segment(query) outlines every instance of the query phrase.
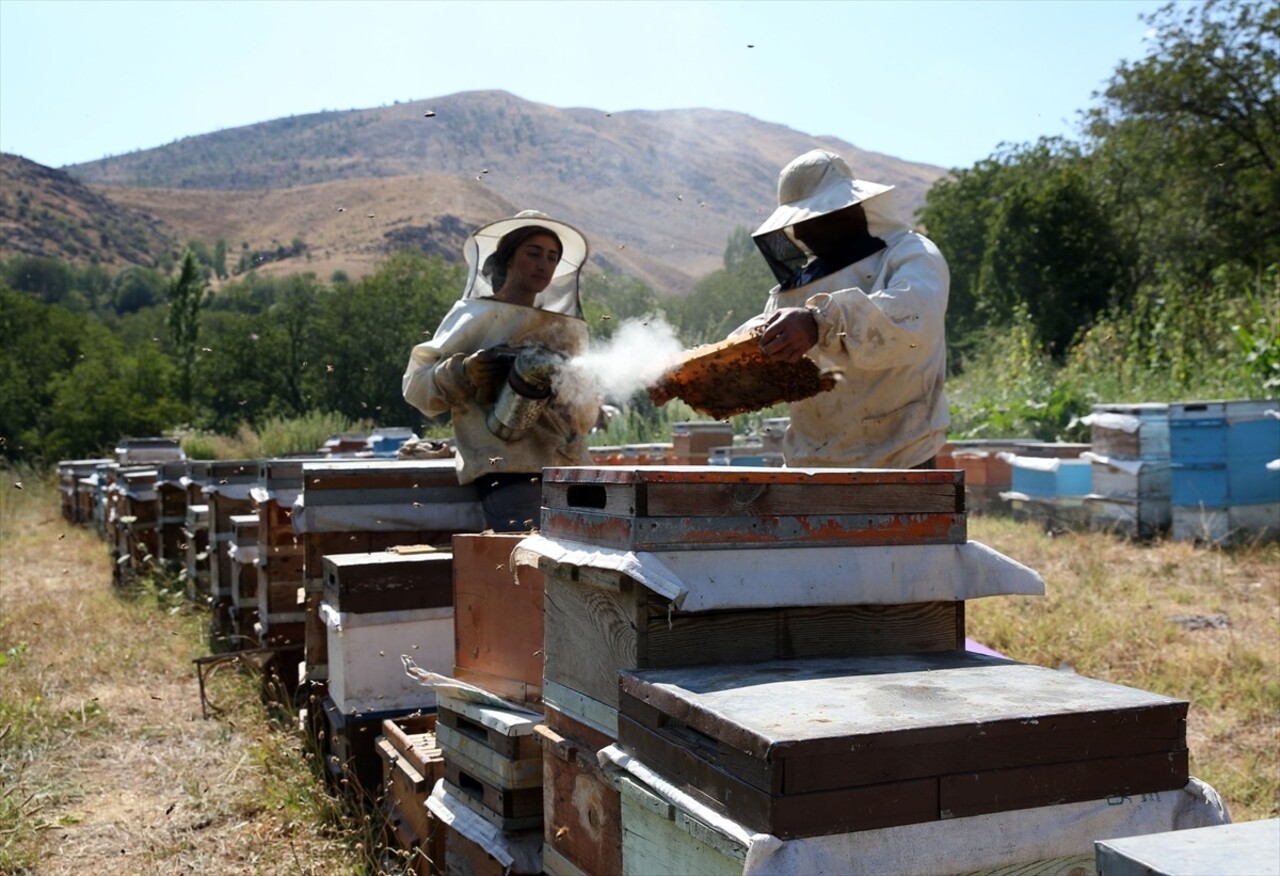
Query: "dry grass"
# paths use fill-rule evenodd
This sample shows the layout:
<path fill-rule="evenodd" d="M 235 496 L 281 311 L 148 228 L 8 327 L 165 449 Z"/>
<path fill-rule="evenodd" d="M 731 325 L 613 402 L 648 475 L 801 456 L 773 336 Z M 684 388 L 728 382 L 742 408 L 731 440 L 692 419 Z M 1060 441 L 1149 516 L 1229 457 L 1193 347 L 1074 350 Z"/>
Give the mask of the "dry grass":
<path fill-rule="evenodd" d="M 1226 550 L 1200 548 L 1184 542 L 1158 541 L 1145 546 L 1095 533 L 1047 534 L 1042 527 L 999 518 L 975 517 L 970 519 L 970 535 L 1040 572 L 1046 583 L 1046 597 L 1008 597 L 970 601 L 967 611 L 968 635 L 1020 661 L 1052 667 L 1067 666 L 1084 675 L 1189 700 L 1188 735 L 1192 773 L 1219 790 L 1236 821 L 1276 817 L 1280 800 L 1280 544 L 1254 544 Z"/>
<path fill-rule="evenodd" d="M 226 711 L 216 720 L 202 720 L 193 658 L 207 652 L 204 616 L 153 588 L 142 587 L 126 594 L 112 588 L 108 550 L 93 532 L 67 524 L 59 515 L 57 494 L 48 484 L 26 479 L 18 492 L 8 471 L 0 498 L 0 779 L 0 872 L 49 874 L 92 873 L 312 874 L 371 872 L 360 844 L 363 826 L 343 816 L 339 804 L 315 778 L 301 739 L 263 704 L 255 678 L 232 670 L 215 673 L 210 694 Z"/>

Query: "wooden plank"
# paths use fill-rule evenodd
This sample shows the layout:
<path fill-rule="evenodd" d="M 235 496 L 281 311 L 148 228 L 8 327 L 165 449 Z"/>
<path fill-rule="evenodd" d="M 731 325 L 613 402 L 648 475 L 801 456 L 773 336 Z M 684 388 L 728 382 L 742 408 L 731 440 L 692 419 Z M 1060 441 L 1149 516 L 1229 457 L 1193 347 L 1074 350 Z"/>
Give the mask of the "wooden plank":
<path fill-rule="evenodd" d="M 1062 763 L 1044 764 L 1010 769 L 942 776 L 939 785 L 940 816 L 944 818 L 959 818 L 989 813 L 1183 789 L 1188 782 L 1188 752 L 1184 749 L 1180 751 Z"/>
<path fill-rule="evenodd" d="M 645 598 L 646 622 L 641 636 L 643 663 L 653 668 L 729 663 L 755 659 L 868 655 L 961 649 L 964 645 L 964 603 L 960 601 L 881 605 L 861 605 L 738 610 L 686 613 L 669 611 L 670 602 L 648 591 Z"/>
<path fill-rule="evenodd" d="M 639 517 L 543 508 L 541 529 L 546 536 L 567 538 L 590 544 L 639 551 L 691 550 L 708 547 L 793 547 L 960 544 L 967 540 L 966 516 L 962 513 L 822 514 L 734 517 L 703 516 L 673 517 Z"/>
<path fill-rule="evenodd" d="M 453 537 L 453 590 L 456 638 L 454 676 L 520 704 L 535 704 L 541 701 L 543 672 L 544 608 L 543 574 L 535 568 L 522 568 L 517 584 L 509 565 L 510 554 L 524 534 L 487 533 L 483 534 L 458 534 Z"/>
<path fill-rule="evenodd" d="M 445 863 L 447 876 L 514 876 L 523 872 L 517 869 L 507 870 L 488 851 L 450 825 L 445 828 L 446 842 Z"/>
<path fill-rule="evenodd" d="M 597 763 L 595 742 L 567 737 L 543 724 L 534 729 L 542 740 L 544 839 L 544 849 L 553 851 L 576 871 L 594 874 L 620 873 L 622 869 L 620 794 Z"/>
<path fill-rule="evenodd" d="M 383 812 L 395 828 L 403 823 L 410 842 L 404 844 L 406 848 L 421 841 L 429 836 L 428 812 L 425 802 L 431 788 L 426 778 L 405 760 L 386 737 L 379 737 L 374 743 L 383 767 L 382 798 Z"/>
<path fill-rule="evenodd" d="M 545 679 L 582 693 L 613 708 L 617 709 L 617 670 L 637 666 L 637 630 L 643 629 L 645 622 L 641 607 L 636 598 L 637 588 L 644 589 L 627 578 L 623 582 L 624 592 L 619 593 L 573 581 L 559 575 L 550 575 L 544 581 Z"/>
<path fill-rule="evenodd" d="M 929 473 L 926 480 L 900 473 L 887 476 L 860 472 L 856 476 L 835 480 L 802 482 L 787 479 L 786 473 L 774 475 L 778 483 L 756 480 L 735 481 L 732 474 L 721 475 L 721 482 L 700 480 L 685 482 L 636 482 L 629 484 L 544 480 L 543 503 L 548 509 L 589 511 L 613 515 L 645 517 L 742 517 L 784 515 L 833 514 L 963 513 L 963 477 L 955 472 Z M 723 472 L 724 466 L 711 467 Z"/>
<path fill-rule="evenodd" d="M 466 736 L 498 755 L 514 761 L 520 761 L 539 756 L 540 748 L 532 733 L 532 721 L 526 729 L 522 728 L 520 735 L 509 735 L 493 727 L 487 727 L 474 717 L 454 710 L 441 704 L 437 712 L 437 731 L 442 727 L 448 727 L 460 735 Z"/>
<path fill-rule="evenodd" d="M 442 775 L 443 757 L 435 735 L 436 714 L 425 713 L 387 719 L 382 722 L 382 734 L 401 756 L 407 760 L 415 769 L 432 783 Z"/>
<path fill-rule="evenodd" d="M 791 795 L 770 794 L 721 769 L 700 757 L 701 751 L 674 745 L 620 714 L 619 733 L 621 746 L 700 802 L 751 829 L 784 838 L 829 835 L 940 820 L 938 780 L 934 777 Z"/>
<path fill-rule="evenodd" d="M 546 703 L 544 707 L 545 717 L 545 726 L 559 735 L 570 740 L 594 753 L 616 742 L 617 714 L 615 710 L 606 722 L 613 726 L 610 732 L 582 721 L 577 717 L 568 713 L 552 703 Z M 598 720 L 597 724 L 606 723 Z"/>
<path fill-rule="evenodd" d="M 588 872 L 581 869 L 550 845 L 544 843 L 543 850 L 543 871 L 546 876 L 591 876 Z M 602 872 L 621 872 L 620 866 L 616 871 L 600 871 Z"/>
<path fill-rule="evenodd" d="M 623 774 L 616 779 L 622 795 L 623 846 L 623 873 L 632 876 L 646 876 L 657 873 L 684 874 L 691 876 L 737 876 L 743 872 L 746 851 L 744 847 L 704 825 L 681 810 L 671 806 L 640 783 Z"/>
<path fill-rule="evenodd" d="M 510 833 L 535 830 L 541 831 L 543 825 L 542 804 L 542 788 L 536 788 L 504 793 L 469 774 L 458 764 L 445 760 L 444 788 L 463 805 L 501 830 Z M 510 814 L 514 809 L 518 814 Z"/>

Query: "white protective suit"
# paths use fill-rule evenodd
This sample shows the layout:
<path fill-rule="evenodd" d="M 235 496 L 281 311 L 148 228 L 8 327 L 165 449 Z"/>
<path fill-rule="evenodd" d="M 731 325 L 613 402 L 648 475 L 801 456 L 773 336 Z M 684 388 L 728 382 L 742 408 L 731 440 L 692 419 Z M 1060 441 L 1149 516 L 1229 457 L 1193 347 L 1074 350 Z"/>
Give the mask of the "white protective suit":
<path fill-rule="evenodd" d="M 944 390 L 946 348 L 944 321 L 949 289 L 949 272 L 944 257 L 931 241 L 910 229 L 897 213 L 894 191 L 869 183 L 871 194 L 861 201 L 870 234 L 886 242 L 883 249 L 836 272 L 794 289 L 774 288 L 757 324 L 781 308 L 809 307 L 818 327 L 818 342 L 808 353 L 822 370 L 835 369 L 844 375 L 834 389 L 790 405 L 790 424 L 783 443 L 787 466 L 909 468 L 933 458 L 945 442 L 950 417 Z M 755 235 L 758 244 L 765 235 L 785 233 L 785 228 L 768 229 L 769 222 Z"/>
<path fill-rule="evenodd" d="M 458 357 L 494 347 L 540 345 L 571 357 L 587 351 L 588 332 L 577 299 L 577 273 L 586 254 L 584 241 L 577 253 L 564 226 L 538 214 L 531 219 L 522 214 L 516 219 L 503 221 L 481 229 L 467 241 L 466 255 L 471 270 L 464 298 L 453 306 L 430 340 L 414 347 L 401 385 L 405 399 L 429 417 L 451 412 L 456 439 L 459 483 L 465 484 L 491 473 L 539 473 L 544 466 L 591 464 L 585 438 L 598 417 L 599 400 L 591 380 L 567 365 L 553 383 L 553 396 L 536 421 L 517 439 L 506 441 L 492 434 L 485 421 L 493 405 L 478 401 L 465 381 L 459 381 Z M 487 252 L 501 235 L 522 223 L 550 226 L 564 237 L 566 250 L 552 284 L 533 308 L 495 300 L 482 270 Z"/>

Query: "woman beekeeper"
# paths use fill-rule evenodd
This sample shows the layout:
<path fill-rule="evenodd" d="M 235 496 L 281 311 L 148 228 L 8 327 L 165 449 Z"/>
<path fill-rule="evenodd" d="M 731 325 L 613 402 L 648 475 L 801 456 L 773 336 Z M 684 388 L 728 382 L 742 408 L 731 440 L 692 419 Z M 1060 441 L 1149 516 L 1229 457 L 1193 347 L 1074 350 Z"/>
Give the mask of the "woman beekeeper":
<path fill-rule="evenodd" d="M 452 307 L 430 340 L 414 347 L 403 380 L 403 397 L 429 417 L 451 412 L 456 437 L 458 481 L 476 485 L 489 527 L 496 531 L 524 531 L 537 526 L 541 501 L 541 471 L 544 466 L 590 464 L 585 438 L 597 419 L 600 401 L 590 376 L 574 368 L 568 359 L 587 350 L 587 329 L 579 302 L 578 277 L 589 251 L 582 233 L 537 211 L 526 211 L 480 228 L 464 243 L 469 275 L 463 298 Z"/>

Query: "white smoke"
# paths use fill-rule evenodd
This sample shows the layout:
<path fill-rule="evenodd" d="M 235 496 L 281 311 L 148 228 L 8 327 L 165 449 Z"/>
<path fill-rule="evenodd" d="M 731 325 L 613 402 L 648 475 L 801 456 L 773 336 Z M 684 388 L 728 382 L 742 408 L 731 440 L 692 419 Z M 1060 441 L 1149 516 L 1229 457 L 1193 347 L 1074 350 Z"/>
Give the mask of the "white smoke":
<path fill-rule="evenodd" d="M 606 398 L 624 402 L 636 392 L 654 384 L 675 358 L 683 352 L 683 346 L 677 338 L 673 327 L 659 314 L 623 321 L 610 339 L 593 342 L 588 352 L 573 359 L 572 365 L 592 376 L 600 393 Z"/>

